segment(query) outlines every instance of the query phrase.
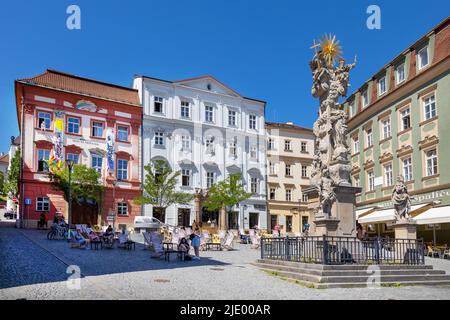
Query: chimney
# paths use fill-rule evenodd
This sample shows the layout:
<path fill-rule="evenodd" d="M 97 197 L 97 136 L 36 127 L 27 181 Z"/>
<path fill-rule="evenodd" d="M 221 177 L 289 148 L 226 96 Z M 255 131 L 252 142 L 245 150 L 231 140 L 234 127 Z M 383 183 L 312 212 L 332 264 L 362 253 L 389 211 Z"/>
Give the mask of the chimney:
<path fill-rule="evenodd" d="M 294 123 L 290 121 L 285 123 L 288 125 L 294 125 Z"/>

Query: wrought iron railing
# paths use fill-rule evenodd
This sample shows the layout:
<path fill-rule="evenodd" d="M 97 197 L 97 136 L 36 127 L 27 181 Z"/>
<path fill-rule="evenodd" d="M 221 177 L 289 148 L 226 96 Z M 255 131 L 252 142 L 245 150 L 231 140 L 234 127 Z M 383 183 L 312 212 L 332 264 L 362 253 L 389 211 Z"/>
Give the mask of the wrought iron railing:
<path fill-rule="evenodd" d="M 383 238 L 379 237 L 362 240 L 352 237 L 312 236 L 306 237 L 285 237 L 261 238 L 261 259 L 268 259 L 303 262 L 329 265 L 350 264 L 397 264 L 420 265 L 424 265 L 424 249 L 423 240 Z"/>

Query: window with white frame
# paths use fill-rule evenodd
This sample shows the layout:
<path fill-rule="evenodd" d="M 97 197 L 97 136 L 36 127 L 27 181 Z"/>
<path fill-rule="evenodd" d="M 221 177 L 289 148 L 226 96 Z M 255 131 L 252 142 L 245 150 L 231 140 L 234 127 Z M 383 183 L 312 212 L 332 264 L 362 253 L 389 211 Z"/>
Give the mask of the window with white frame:
<path fill-rule="evenodd" d="M 51 129 L 51 113 L 47 112 L 39 111 L 38 114 L 38 128 L 43 130 L 47 130 Z"/>
<path fill-rule="evenodd" d="M 250 150 L 250 158 L 255 160 L 256 158 L 257 160 L 257 146 L 255 145 L 253 145 Z"/>
<path fill-rule="evenodd" d="M 269 164 L 269 172 L 271 175 L 275 175 L 276 173 L 276 167 L 275 163 L 271 162 Z"/>
<path fill-rule="evenodd" d="M 186 135 L 182 135 L 181 138 L 181 150 L 184 151 L 190 151 L 191 149 L 191 140 L 190 136 Z"/>
<path fill-rule="evenodd" d="M 257 178 L 255 177 L 251 177 L 250 180 L 250 190 L 251 188 L 250 192 L 256 194 L 258 193 L 258 187 L 259 183 Z"/>
<path fill-rule="evenodd" d="M 117 176 L 118 180 L 127 180 L 128 178 L 128 160 L 123 159 L 119 159 L 117 162 Z"/>
<path fill-rule="evenodd" d="M 208 171 L 206 173 L 206 182 L 207 188 L 211 188 L 214 185 L 215 181 L 215 176 L 214 172 Z"/>
<path fill-rule="evenodd" d="M 289 151 L 293 150 L 291 148 L 291 140 L 285 140 L 284 143 L 284 149 L 285 151 Z"/>
<path fill-rule="evenodd" d="M 209 154 L 214 154 L 215 149 L 214 146 L 214 139 L 210 137 L 208 138 L 206 138 L 205 142 L 206 152 Z"/>
<path fill-rule="evenodd" d="M 160 146 L 164 146 L 164 133 L 160 131 L 156 131 L 154 135 L 154 145 Z"/>
<path fill-rule="evenodd" d="M 368 180 L 368 191 L 372 191 L 375 190 L 375 175 L 373 170 L 371 170 L 367 172 Z"/>
<path fill-rule="evenodd" d="M 366 147 L 368 148 L 372 146 L 373 144 L 373 135 L 372 128 L 368 128 L 367 130 L 366 128 Z"/>
<path fill-rule="evenodd" d="M 37 150 L 38 162 L 38 172 L 49 172 L 49 166 L 48 161 L 50 158 L 50 150 L 46 149 L 39 149 Z"/>
<path fill-rule="evenodd" d="M 367 106 L 369 103 L 368 90 L 364 90 L 361 95 L 362 97 L 362 106 L 363 108 Z"/>
<path fill-rule="evenodd" d="M 214 107 L 209 105 L 205 105 L 205 121 L 210 123 L 214 122 Z"/>
<path fill-rule="evenodd" d="M 292 201 L 292 190 L 290 189 L 286 189 L 285 192 L 286 192 L 285 197 L 286 195 L 286 201 Z"/>
<path fill-rule="evenodd" d="M 307 142 L 303 141 L 301 143 L 301 152 L 306 153 L 307 151 Z"/>
<path fill-rule="evenodd" d="M 93 137 L 102 138 L 103 136 L 104 124 L 103 122 L 93 121 L 92 123 L 91 132 L 91 136 Z"/>
<path fill-rule="evenodd" d="M 249 129 L 256 130 L 256 115 L 249 115 Z"/>
<path fill-rule="evenodd" d="M 235 157 L 237 156 L 237 143 L 234 141 L 233 141 L 229 143 L 229 155 Z"/>
<path fill-rule="evenodd" d="M 285 175 L 287 176 L 291 176 L 291 166 L 290 164 L 286 164 L 285 167 Z"/>
<path fill-rule="evenodd" d="M 438 172 L 438 164 L 437 153 L 436 149 L 434 149 L 426 151 L 426 175 L 428 176 L 432 176 L 437 174 Z"/>
<path fill-rule="evenodd" d="M 69 153 L 67 153 L 66 156 L 66 160 L 72 161 L 75 164 L 79 164 L 79 154 Z"/>
<path fill-rule="evenodd" d="M 122 216 L 127 216 L 128 214 L 128 203 L 124 202 L 118 202 L 117 205 L 117 215 Z"/>
<path fill-rule="evenodd" d="M 276 189 L 274 188 L 270 188 L 269 191 L 269 199 L 271 200 L 275 200 L 276 196 Z"/>
<path fill-rule="evenodd" d="M 428 46 L 425 46 L 425 47 L 418 51 L 417 58 L 418 56 L 418 62 L 419 70 L 425 67 L 429 64 L 429 57 Z"/>
<path fill-rule="evenodd" d="M 410 109 L 409 107 L 400 111 L 401 122 L 401 126 L 402 130 L 405 130 L 410 128 L 411 126 L 411 122 Z"/>
<path fill-rule="evenodd" d="M 181 118 L 190 118 L 190 103 L 187 101 L 181 101 Z"/>
<path fill-rule="evenodd" d="M 97 154 L 92 154 L 91 157 L 91 167 L 97 171 L 97 172 L 101 174 L 102 170 L 102 165 L 103 157 Z"/>
<path fill-rule="evenodd" d="M 304 193 L 302 193 L 302 202 L 307 203 L 309 199 L 308 196 L 308 194 Z"/>
<path fill-rule="evenodd" d="M 268 140 L 268 150 L 275 150 L 275 146 L 274 139 L 270 138 Z"/>
<path fill-rule="evenodd" d="M 350 117 L 353 117 L 356 113 L 356 105 L 354 101 L 352 101 L 349 105 L 349 109 Z"/>
<path fill-rule="evenodd" d="M 403 172 L 404 180 L 407 181 L 411 181 L 413 178 L 412 164 L 412 160 L 411 157 L 409 157 L 402 160 L 403 166 Z"/>
<path fill-rule="evenodd" d="M 154 101 L 153 112 L 156 113 L 163 113 L 163 98 L 161 97 L 156 96 L 154 97 Z"/>
<path fill-rule="evenodd" d="M 393 182 L 393 173 L 392 164 L 390 163 L 385 165 L 384 166 L 384 184 L 387 188 L 387 186 L 392 186 Z"/>
<path fill-rule="evenodd" d="M 437 113 L 436 110 L 436 106 L 435 95 L 433 94 L 423 98 L 424 112 L 425 120 L 432 119 L 430 118 L 436 117 Z"/>
<path fill-rule="evenodd" d="M 127 142 L 129 137 L 129 129 L 127 126 L 123 126 L 119 125 L 117 127 L 117 138 L 120 142 L 121 141 Z"/>
<path fill-rule="evenodd" d="M 361 186 L 360 177 L 361 176 L 357 175 L 353 177 L 353 184 L 355 187 L 359 187 Z"/>
<path fill-rule="evenodd" d="M 67 120 L 67 132 L 70 134 L 80 134 L 80 119 L 75 117 L 68 117 Z"/>
<path fill-rule="evenodd" d="M 353 142 L 353 153 L 355 154 L 359 152 L 360 151 L 359 147 L 360 149 L 359 142 L 359 137 L 357 136 L 355 136 L 352 138 Z"/>
<path fill-rule="evenodd" d="M 398 65 L 395 72 L 396 80 L 396 84 L 398 84 L 402 83 L 405 79 L 405 64 L 403 63 L 399 65 Z"/>
<path fill-rule="evenodd" d="M 190 186 L 190 182 L 191 172 L 189 169 L 183 169 L 181 170 L 182 182 L 182 186 Z"/>
<path fill-rule="evenodd" d="M 383 139 L 386 139 L 391 137 L 391 123 L 390 118 L 386 118 L 381 121 L 382 125 L 382 133 Z"/>
<path fill-rule="evenodd" d="M 36 211 L 43 212 L 49 211 L 50 207 L 50 202 L 48 197 L 37 197 L 36 200 Z"/>
<path fill-rule="evenodd" d="M 228 125 L 231 126 L 236 126 L 237 124 L 236 111 L 232 110 L 229 110 L 228 113 Z"/>
<path fill-rule="evenodd" d="M 302 165 L 301 168 L 302 179 L 303 178 L 307 178 L 308 176 L 307 171 L 307 167 L 306 165 Z"/>
<path fill-rule="evenodd" d="M 383 95 L 386 91 L 386 77 L 384 76 L 382 77 L 378 80 L 378 94 L 379 96 Z"/>

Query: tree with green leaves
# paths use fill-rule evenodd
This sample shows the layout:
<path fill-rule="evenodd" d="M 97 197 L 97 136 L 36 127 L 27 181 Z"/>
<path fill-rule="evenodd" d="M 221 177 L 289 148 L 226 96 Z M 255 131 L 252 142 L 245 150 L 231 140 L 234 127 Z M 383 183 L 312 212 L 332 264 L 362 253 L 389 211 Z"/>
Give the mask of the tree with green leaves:
<path fill-rule="evenodd" d="M 227 215 L 226 208 L 231 207 L 241 202 L 246 200 L 252 196 L 252 193 L 247 193 L 242 184 L 242 178 L 240 173 L 228 175 L 228 178 L 213 185 L 211 187 L 208 191 L 206 200 L 203 202 L 203 206 L 207 208 L 210 211 L 219 210 L 219 230 L 227 230 Z"/>
<path fill-rule="evenodd" d="M 174 204 L 179 204 L 184 205 L 190 203 L 193 199 L 194 195 L 183 192 L 176 191 L 176 187 L 179 181 L 181 171 L 173 171 L 165 160 L 156 160 L 153 165 L 148 163 L 144 168 L 146 172 L 145 181 L 143 184 L 143 194 L 133 200 L 135 203 L 141 205 L 151 204 L 155 210 L 160 212 L 162 222 L 164 222 L 165 212 L 168 207 Z"/>
<path fill-rule="evenodd" d="M 103 195 L 103 187 L 100 181 L 100 173 L 96 170 L 83 165 L 74 164 L 72 169 L 71 182 L 71 199 L 78 202 L 80 198 L 89 198 L 101 203 Z M 53 187 L 57 191 L 62 191 L 64 198 L 68 203 L 69 200 L 69 171 L 68 167 L 64 165 L 59 169 L 56 165 L 52 165 L 48 174 Z"/>
<path fill-rule="evenodd" d="M 5 183 L 3 189 L 5 194 L 12 198 L 13 197 L 18 197 L 19 195 L 19 186 L 20 174 L 21 154 L 20 149 L 18 148 L 15 153 L 12 159 L 11 160 L 11 165 L 8 171 Z"/>

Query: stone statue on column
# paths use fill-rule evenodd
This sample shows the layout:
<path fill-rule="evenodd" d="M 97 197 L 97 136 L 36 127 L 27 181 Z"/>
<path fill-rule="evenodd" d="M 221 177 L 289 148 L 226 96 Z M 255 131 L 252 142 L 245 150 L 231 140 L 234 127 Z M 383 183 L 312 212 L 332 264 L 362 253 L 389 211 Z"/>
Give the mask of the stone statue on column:
<path fill-rule="evenodd" d="M 392 193 L 392 200 L 394 207 L 395 211 L 396 221 L 409 221 L 410 217 L 409 213 L 411 209 L 411 199 L 410 197 L 402 175 L 397 176 L 397 181 Z"/>

